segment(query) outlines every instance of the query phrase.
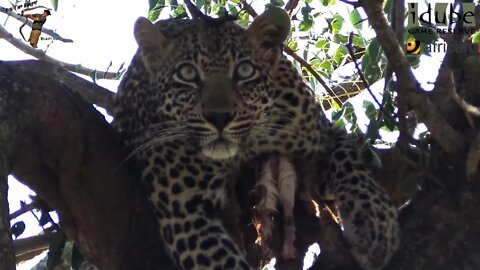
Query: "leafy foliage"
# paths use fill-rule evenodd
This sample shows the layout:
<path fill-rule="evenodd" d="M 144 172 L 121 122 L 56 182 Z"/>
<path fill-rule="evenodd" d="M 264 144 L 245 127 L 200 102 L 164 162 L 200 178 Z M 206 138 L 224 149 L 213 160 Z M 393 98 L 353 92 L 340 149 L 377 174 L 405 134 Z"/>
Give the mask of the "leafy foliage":
<path fill-rule="evenodd" d="M 295 61 L 307 81 L 321 99 L 326 98 L 330 99 L 320 86 L 325 84 L 333 88 L 339 83 L 347 83 L 356 84 L 360 81 L 359 72 L 363 73 L 368 87 L 383 79 L 386 61 L 378 41 L 374 36 L 366 20 L 366 16 L 362 11 L 340 1 L 332 0 L 325 0 L 315 1 L 311 0 L 299 1 L 293 10 L 289 10 L 292 1 L 271 0 L 264 2 L 265 7 L 270 5 L 286 8 L 292 21 L 291 35 L 285 44 L 296 54 L 304 59 L 317 74 L 316 76 Z M 363 101 L 363 108 L 365 112 L 361 118 L 367 121 L 365 133 L 372 143 L 382 139 L 380 131 L 382 129 L 390 132 L 396 130 L 395 111 L 393 100 L 389 87 L 384 87 L 382 104 L 375 105 L 369 101 Z M 197 0 L 193 3 L 204 13 L 213 17 L 221 16 L 228 14 L 236 16 L 238 24 L 246 28 L 253 21 L 253 17 L 243 5 L 249 1 L 231 0 Z M 333 123 L 340 127 L 346 127 L 354 133 L 363 130 L 359 124 L 358 112 L 350 101 L 340 105 L 333 102 L 330 107 L 333 110 L 331 114 Z M 148 19 L 153 20 L 158 19 L 161 12 L 167 7 L 169 17 L 186 17 L 185 6 L 174 0 L 150 0 Z M 360 69 L 348 75 L 342 74 L 346 70 L 352 71 L 351 63 L 354 59 L 358 62 Z M 422 41 L 434 42 L 439 36 L 420 36 Z M 255 2 L 250 7 L 258 13 L 262 13 L 262 6 Z M 388 0 L 383 7 L 386 12 L 391 11 L 392 1 Z M 410 59 L 412 65 L 418 65 L 418 56 Z M 350 44 L 353 49 L 353 58 L 346 46 Z M 318 74 L 324 81 L 318 82 Z M 353 96 L 358 93 L 347 93 L 346 95 Z"/>

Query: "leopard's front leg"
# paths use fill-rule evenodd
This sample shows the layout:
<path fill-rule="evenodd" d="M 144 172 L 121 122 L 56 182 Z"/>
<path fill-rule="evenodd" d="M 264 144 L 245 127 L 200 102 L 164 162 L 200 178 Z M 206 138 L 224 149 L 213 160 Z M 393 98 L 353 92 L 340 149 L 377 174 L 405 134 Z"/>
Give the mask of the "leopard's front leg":
<path fill-rule="evenodd" d="M 143 177 L 150 195 L 150 200 L 154 206 L 157 220 L 160 227 L 160 232 L 169 251 L 176 263 L 184 269 L 252 269 L 247 263 L 239 248 L 229 236 L 222 224 L 220 217 L 220 210 L 224 204 L 225 194 L 224 168 L 221 162 L 212 162 L 195 152 L 188 150 L 184 147 L 177 147 L 157 146 L 154 152 L 146 151 L 143 155 L 144 166 Z"/>
<path fill-rule="evenodd" d="M 398 247 L 400 239 L 400 231 L 397 219 L 397 209 L 387 196 L 385 192 L 373 178 L 370 171 L 365 167 L 355 142 L 345 134 L 338 134 L 333 141 L 333 147 L 324 176 L 327 182 L 327 192 L 333 196 L 342 224 L 345 238 L 350 245 L 352 254 L 364 269 L 372 270 L 382 268 L 389 260 Z"/>

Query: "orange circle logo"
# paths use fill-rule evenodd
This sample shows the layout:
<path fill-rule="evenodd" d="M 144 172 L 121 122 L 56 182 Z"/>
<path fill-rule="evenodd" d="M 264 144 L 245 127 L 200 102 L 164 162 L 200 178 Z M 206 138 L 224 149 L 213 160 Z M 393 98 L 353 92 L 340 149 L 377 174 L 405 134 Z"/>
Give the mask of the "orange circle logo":
<path fill-rule="evenodd" d="M 421 50 L 420 46 L 420 42 L 413 39 L 412 40 L 408 40 L 406 44 L 406 51 L 408 54 L 412 54 L 415 55 L 419 54 Z"/>

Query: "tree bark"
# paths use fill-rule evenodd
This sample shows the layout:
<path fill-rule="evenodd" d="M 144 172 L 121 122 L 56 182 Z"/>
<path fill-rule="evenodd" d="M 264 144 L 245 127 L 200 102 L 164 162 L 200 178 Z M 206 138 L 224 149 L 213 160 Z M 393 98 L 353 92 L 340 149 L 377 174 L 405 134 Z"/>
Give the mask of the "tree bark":
<path fill-rule="evenodd" d="M 8 198 L 7 199 L 8 191 L 8 168 L 10 165 L 9 161 L 10 147 L 8 147 L 8 143 L 12 138 L 13 130 L 8 126 L 9 121 L 5 117 L 8 113 L 8 99 L 2 99 L 2 95 L 0 93 L 0 269 L 12 270 L 16 268 L 15 261 L 15 252 L 13 246 L 12 237 L 10 229 L 10 220 Z"/>
<path fill-rule="evenodd" d="M 15 255 L 10 228 L 9 207 L 7 197 L 8 186 L 7 185 L 7 175 L 4 170 L 0 168 L 0 269 L 11 270 L 15 270 Z M 1 158 L 0 157 L 0 163 L 6 161 Z"/>

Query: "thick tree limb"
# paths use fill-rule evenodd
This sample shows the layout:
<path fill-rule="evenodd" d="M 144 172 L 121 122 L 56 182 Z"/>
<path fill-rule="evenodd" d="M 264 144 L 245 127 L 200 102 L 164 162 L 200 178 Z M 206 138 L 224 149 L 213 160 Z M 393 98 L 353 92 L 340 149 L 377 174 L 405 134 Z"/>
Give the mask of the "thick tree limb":
<path fill-rule="evenodd" d="M 10 228 L 9 210 L 7 196 L 8 191 L 7 182 L 7 174 L 4 168 L 0 168 L 0 269 L 11 270 L 15 270 L 15 252 L 13 246 L 12 238 Z M 2 167 L 6 160 L 0 157 L 0 162 Z"/>
<path fill-rule="evenodd" d="M 151 245 L 143 250 L 156 251 L 156 257 L 147 257 L 148 251 L 132 259 L 129 255 L 136 250 L 128 244 L 134 241 L 146 245 L 155 240 L 155 232 L 149 232 L 150 239 L 134 240 L 141 234 L 140 227 L 135 227 L 140 217 L 133 214 L 140 212 L 134 208 L 137 202 L 134 182 L 137 176 L 124 166 L 119 166 L 123 159 L 120 153 L 122 148 L 117 136 L 99 113 L 89 104 L 85 102 L 66 84 L 60 82 L 61 79 L 69 76 L 65 70 L 59 69 L 56 77 L 45 76 L 43 68 L 21 69 L 22 62 L 0 62 L 0 100 L 8 100 L 6 115 L 1 115 L 2 119 L 8 119 L 18 132 L 13 141 L 8 141 L 14 155 L 10 157 L 12 174 L 30 187 L 51 207 L 59 213 L 62 229 L 68 236 L 76 242 L 84 256 L 102 269 L 139 269 L 143 267 L 133 263 L 151 263 L 165 260 L 161 264 L 168 266 L 161 248 Z M 138 200 L 138 209 L 147 208 L 143 200 Z M 23 62 L 25 66 L 32 64 Z M 135 233 L 130 232 L 135 229 Z"/>
<path fill-rule="evenodd" d="M 41 76 L 44 78 L 53 78 L 64 85 L 90 103 L 95 104 L 106 109 L 106 111 L 112 114 L 114 95 L 114 93 L 102 87 L 81 78 L 69 72 L 66 72 L 63 68 L 48 62 L 32 60 L 26 60 L 22 61 L 12 62 L 8 64 L 20 72 L 25 73 L 31 72 L 33 70 L 38 70 L 42 72 L 36 76 Z"/>
<path fill-rule="evenodd" d="M 11 270 L 15 270 L 15 252 L 13 247 L 12 236 L 10 229 L 9 207 L 8 200 L 8 177 L 11 164 L 9 158 L 12 150 L 8 143 L 15 135 L 14 132 L 15 130 L 8 125 L 8 120 L 5 116 L 8 110 L 8 101 L 4 96 L 0 94 L 0 269 Z"/>
<path fill-rule="evenodd" d="M 37 255 L 42 252 L 49 249 L 48 248 L 51 240 L 54 234 L 58 234 L 58 232 L 53 232 L 55 233 L 50 233 L 38 235 L 22 239 L 18 239 L 14 241 L 14 245 L 16 254 L 16 261 L 18 262 L 23 261 L 25 257 L 29 257 L 33 254 Z"/>

